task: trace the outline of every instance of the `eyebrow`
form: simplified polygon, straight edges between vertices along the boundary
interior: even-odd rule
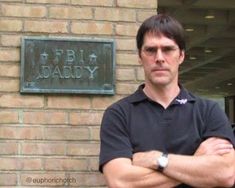
[[[170,48],[174,48],[178,46],[172,45],[163,45],[159,47],[160,46],[150,45],[149,46],[147,45],[142,47],[147,48],[166,48],[164,47]]]

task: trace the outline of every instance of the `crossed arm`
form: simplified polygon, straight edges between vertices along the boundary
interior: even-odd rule
[[[226,140],[218,138],[210,138],[201,143],[201,144],[193,156],[169,154],[169,163],[163,173],[156,171],[157,165],[156,159],[161,155],[160,151],[139,152],[133,155],[133,159],[121,158],[113,159],[103,166],[103,171],[109,187],[120,188],[124,187],[127,188],[138,188],[145,187],[143,188],[160,187],[174,187],[182,183],[185,183],[194,187],[230,187],[234,184],[235,178],[235,153],[231,144]]]

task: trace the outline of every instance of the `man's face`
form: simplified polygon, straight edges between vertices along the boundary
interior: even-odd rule
[[[151,33],[147,33],[144,38],[144,40],[142,48],[139,54],[140,54],[140,62],[142,65],[144,69],[145,75],[145,83],[157,86],[165,86],[171,84],[178,84],[178,73],[179,65],[183,62],[184,58],[184,51],[181,51],[175,41],[166,37],[163,35],[156,35]]]

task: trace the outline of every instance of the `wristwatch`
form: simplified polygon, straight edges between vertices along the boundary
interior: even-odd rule
[[[168,154],[163,152],[161,156],[158,158],[157,157],[157,162],[158,166],[157,164],[157,169],[160,173],[161,172],[167,167],[168,163]]]

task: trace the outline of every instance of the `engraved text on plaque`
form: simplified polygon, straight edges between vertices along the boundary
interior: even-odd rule
[[[23,37],[22,41],[21,58],[21,93],[67,93],[110,94],[114,94],[114,67],[115,69],[114,55],[115,49],[113,40],[89,39],[60,38],[28,37]]]

